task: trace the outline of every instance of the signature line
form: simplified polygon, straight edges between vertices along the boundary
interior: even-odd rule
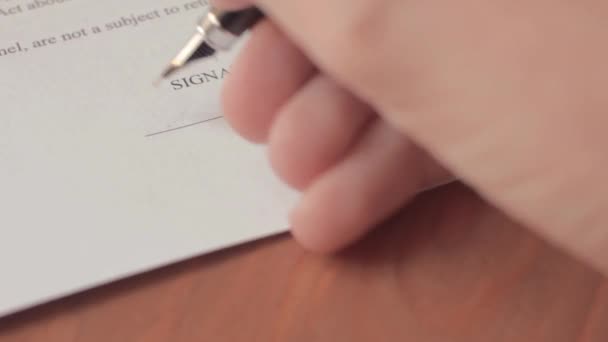
[[[162,131],[148,134],[144,136],[147,138],[155,136],[176,131],[195,126],[205,123],[217,120],[223,118],[223,116],[219,116],[215,117],[200,121],[192,123],[187,125],[176,127]]]

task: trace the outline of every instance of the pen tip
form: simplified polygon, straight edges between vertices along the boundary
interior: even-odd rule
[[[188,63],[194,60],[206,58],[216,55],[216,50],[203,40],[205,36],[200,33],[197,33],[192,37],[188,43],[171,62],[161,75],[160,79],[153,84],[157,85]]]
[[[179,67],[174,64],[171,64],[171,65],[167,67],[161,75],[161,79],[165,79],[167,78],[175,72]]]
[[[170,64],[162,73],[153,83],[154,87],[158,87],[162,81],[166,79],[180,68],[174,64]]]
[[[160,77],[159,77],[153,82],[153,86],[157,88],[157,86],[158,88],[164,79],[162,76]]]

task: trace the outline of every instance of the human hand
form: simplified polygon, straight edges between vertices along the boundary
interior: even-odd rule
[[[257,4],[272,18],[258,26],[228,81],[225,102],[226,117],[240,133],[251,140],[269,143],[270,158],[278,174],[305,194],[292,216],[294,235],[311,249],[334,250],[356,239],[421,190],[450,178],[448,170],[492,203],[545,238],[608,271],[608,188],[600,181],[608,166],[603,147],[608,141],[602,129],[608,126],[608,99],[602,86],[608,82],[608,69],[601,67],[608,56],[608,47],[601,42],[608,33],[608,6],[592,1],[553,3],[538,0],[521,4],[505,0],[452,2],[440,1],[357,0],[305,1],[259,0]],[[239,6],[249,3],[245,0],[220,0],[220,6]]]

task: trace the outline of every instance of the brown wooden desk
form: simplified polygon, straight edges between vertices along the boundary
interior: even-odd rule
[[[608,341],[608,288],[603,278],[586,267],[546,245],[481,202],[472,194],[460,186],[451,186],[425,196],[368,239],[340,256],[328,258],[307,254],[286,236],[272,239],[193,260],[46,305],[0,321],[0,342],[68,342],[243,341],[345,341],[442,341],[526,341],[577,342]]]

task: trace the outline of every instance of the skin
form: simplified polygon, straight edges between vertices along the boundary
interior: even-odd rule
[[[496,208],[523,228],[521,234],[539,237],[552,246],[578,258],[605,276],[608,271],[608,188],[603,178],[608,170],[607,154],[608,100],[604,90],[608,80],[608,45],[604,43],[608,30],[608,4],[591,0],[552,2],[536,0],[523,3],[504,0],[425,1],[401,0],[260,0],[255,3],[271,18],[257,26],[226,84],[224,103],[226,116],[237,132],[253,142],[268,144],[270,162],[280,178],[302,192],[302,199],[291,215],[293,235],[307,248],[321,252],[334,252],[348,246],[412,201],[421,191],[457,179],[477,193],[487,204],[470,213],[459,212],[470,200],[456,196],[444,199],[456,209],[443,219],[458,223],[464,214],[483,219]],[[569,318],[560,323],[548,318],[554,333],[572,329],[566,340],[601,340],[596,333],[587,331],[591,316],[607,304],[595,298],[588,301],[572,292],[570,298],[590,311],[563,307]],[[217,5],[230,9],[252,4],[249,0],[216,0]],[[553,280],[541,272],[532,283],[569,278],[566,273]],[[494,248],[483,251],[472,248],[478,257],[496,257]],[[532,305],[530,319],[551,308]],[[454,272],[476,272],[461,265],[444,266]],[[469,322],[483,325],[489,318],[481,314]],[[557,338],[539,334],[534,341],[552,341]],[[520,308],[514,308],[513,315],[497,310],[511,318],[521,314]],[[494,291],[499,301],[513,299]],[[489,239],[487,243],[497,248],[503,243]],[[530,330],[514,328],[517,335],[527,334]],[[512,247],[514,251],[525,249],[524,244]],[[506,322],[496,330],[511,326]]]
[[[358,239],[408,201],[422,189],[454,177],[463,181],[489,202],[543,238],[585,260],[602,271],[608,271],[608,188],[602,179],[608,168],[608,159],[605,155],[608,100],[603,86],[608,83],[608,68],[601,67],[608,58],[608,45],[603,43],[608,31],[608,4],[594,0],[552,2],[536,0],[520,4],[505,0],[480,1],[322,0],[293,1],[261,0],[256,3],[272,19],[257,26],[227,85],[224,103],[227,117],[238,132],[252,141],[268,143],[271,162],[280,177],[303,192],[303,198],[291,217],[294,235],[309,249],[328,252],[337,250]],[[220,0],[217,5],[232,8],[250,4],[248,0]]]

